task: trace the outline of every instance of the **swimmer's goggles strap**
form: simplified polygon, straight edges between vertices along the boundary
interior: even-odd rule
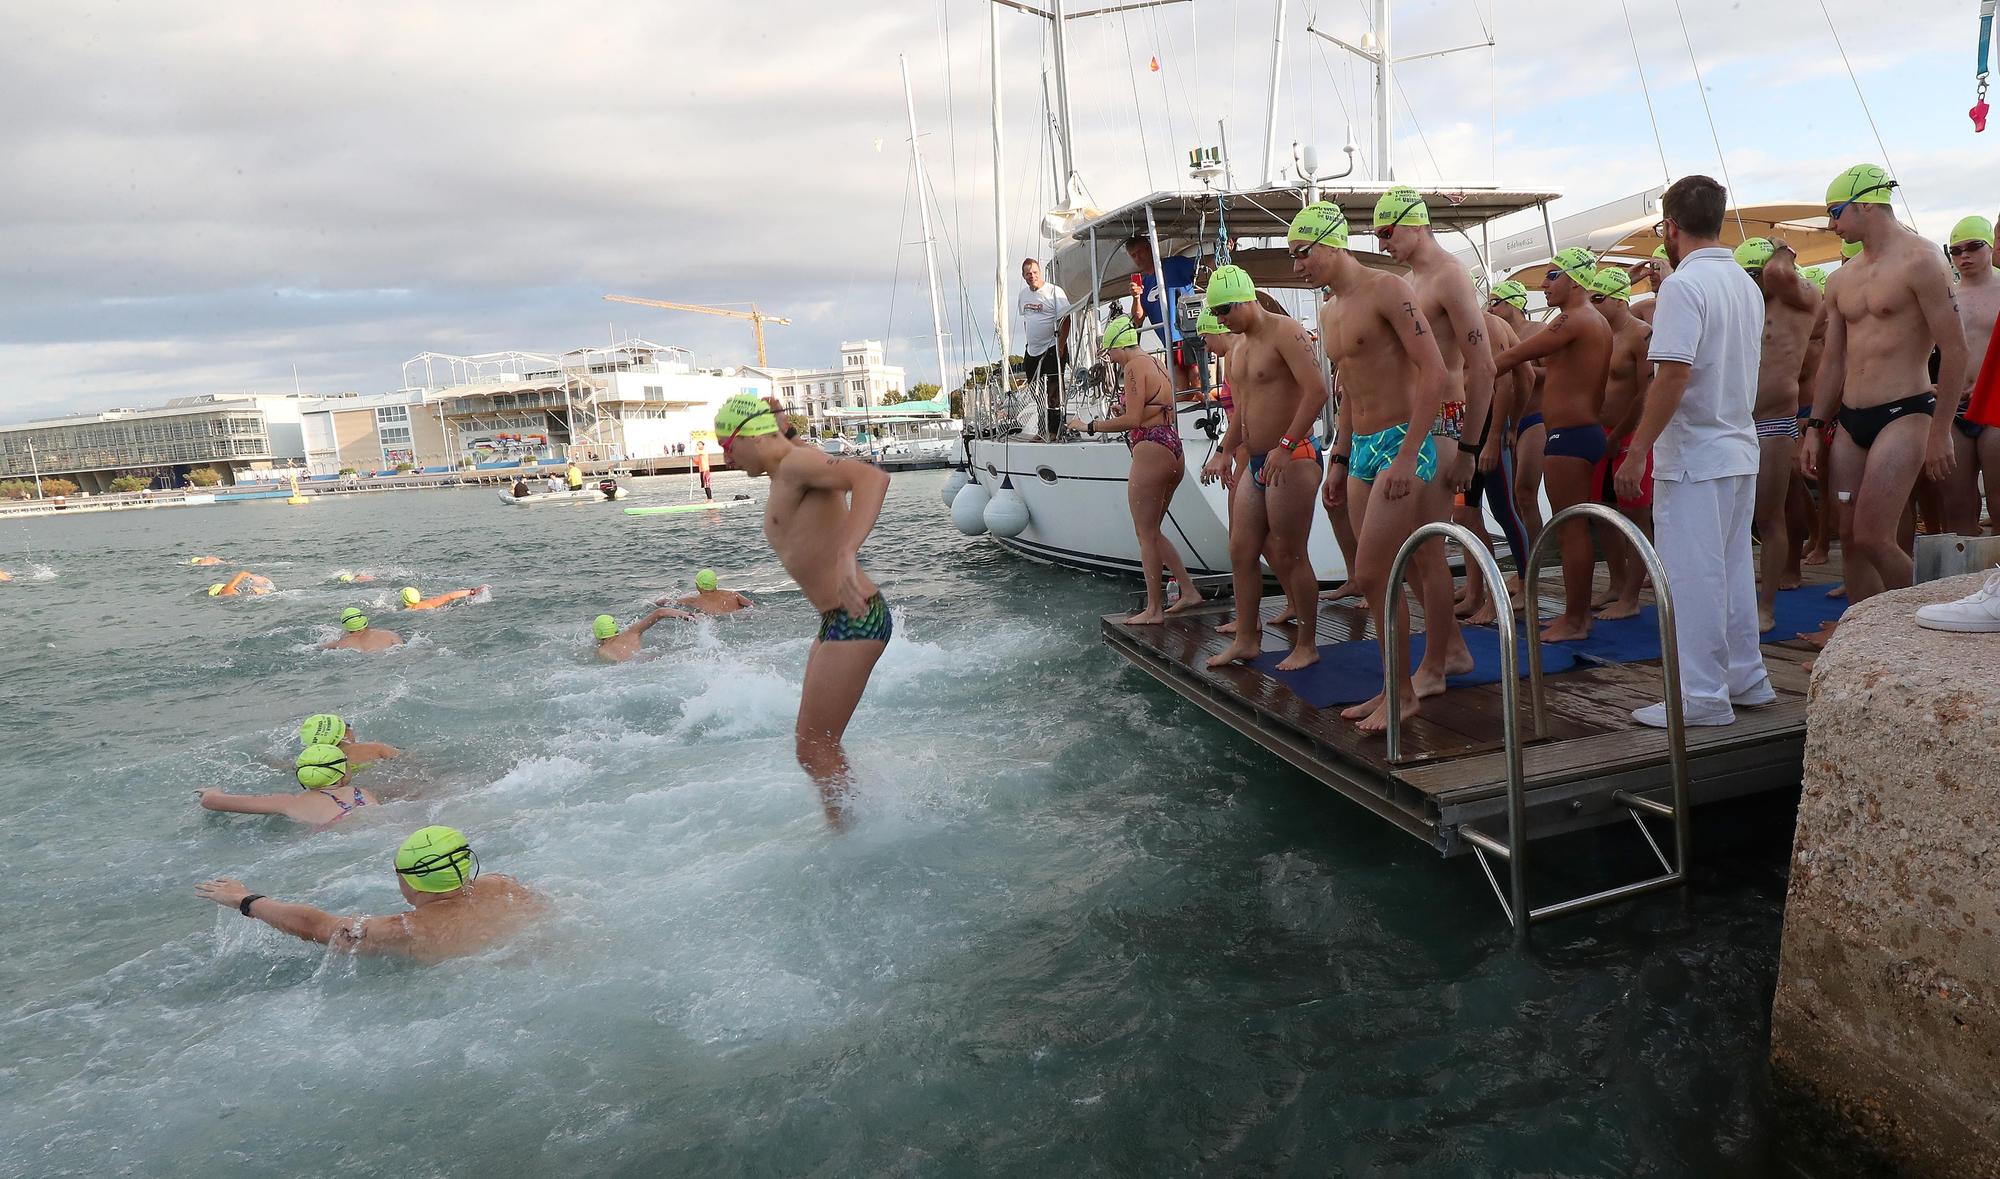
[[[722,445],[727,446],[733,444],[743,429],[752,422],[763,416],[775,416],[774,412],[767,406],[744,418],[731,432],[727,439],[723,440]]]
[[[480,871],[477,856],[468,845],[463,845],[450,851],[438,853],[425,857],[408,867],[398,867],[394,870],[401,876],[419,877],[449,869],[458,876],[460,887],[476,879]],[[473,866],[472,876],[468,877],[462,865],[469,861]]]

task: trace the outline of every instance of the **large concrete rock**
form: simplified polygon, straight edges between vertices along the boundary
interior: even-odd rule
[[[1804,775],[1773,1017],[1772,1062],[1781,1085],[1845,1126],[1908,1174],[2000,1177],[2000,638],[1926,631],[1913,622],[1916,605],[1959,597],[1979,587],[1981,574],[1882,595],[1852,609],[1816,666],[1811,688]]]

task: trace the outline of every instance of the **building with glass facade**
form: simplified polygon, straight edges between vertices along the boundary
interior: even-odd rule
[[[275,457],[265,412],[250,403],[220,401],[147,410],[120,410],[0,427],[0,480],[58,476],[77,483],[80,490],[94,493],[109,490],[111,481],[124,474],[150,478],[157,487],[182,486],[190,469],[213,466],[231,484],[237,469],[269,465]]]

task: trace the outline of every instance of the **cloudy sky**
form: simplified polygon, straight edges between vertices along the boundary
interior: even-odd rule
[[[0,50],[0,420],[17,420],[224,390],[321,391],[394,389],[415,354],[565,350],[631,334],[691,348],[705,364],[753,360],[748,324],[603,303],[609,291],[709,304],[754,300],[795,323],[769,329],[773,365],[827,364],[842,338],[884,338],[915,381],[935,379],[897,54],[907,54],[938,213],[953,362],[987,360],[992,336],[993,194],[985,0],[931,0],[915,4],[581,0],[559,5],[353,0],[294,5],[73,0],[13,7]],[[1749,200],[1815,199],[1842,166],[1882,157],[1816,0],[1402,0],[1395,8],[1399,55],[1477,41],[1497,17],[1498,48],[1404,66],[1395,161],[1398,178],[1549,186],[1567,194],[1556,216],[1634,192],[1676,173],[1720,170],[1681,28],[1684,17],[1735,190]],[[1077,165],[1101,207],[1185,182],[1184,155],[1225,121],[1241,180],[1259,156],[1274,4],[1261,0],[1199,1],[1071,22]],[[1958,215],[2000,207],[2000,130],[1970,134],[1976,0],[1825,0],[1922,230],[1937,237]],[[1308,22],[1355,41],[1368,23],[1361,0],[1290,2],[1278,140],[1311,140],[1332,160],[1351,125],[1366,146],[1369,82],[1363,70],[1305,31]],[[1009,257],[1037,248],[1033,224],[1052,199],[1042,117],[1046,23],[1003,7]],[[1638,83],[1634,40],[1660,123],[1658,147]]]

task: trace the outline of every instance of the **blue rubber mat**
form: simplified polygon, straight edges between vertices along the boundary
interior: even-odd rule
[[[1315,708],[1354,704],[1370,699],[1383,689],[1384,674],[1379,645],[1373,638],[1320,645],[1320,661],[1300,671],[1280,671],[1275,668],[1290,651],[1266,652],[1248,664],[1280,681],[1297,696]],[[1446,683],[1452,688],[1499,683],[1501,678],[1498,630],[1486,627],[1464,627],[1462,632],[1476,662],[1472,672],[1450,678]],[[1544,674],[1570,670],[1578,661],[1568,645],[1544,647]],[[1424,635],[1418,634],[1410,638],[1412,668],[1423,657]],[[1527,678],[1525,638],[1518,647],[1521,678]]]

